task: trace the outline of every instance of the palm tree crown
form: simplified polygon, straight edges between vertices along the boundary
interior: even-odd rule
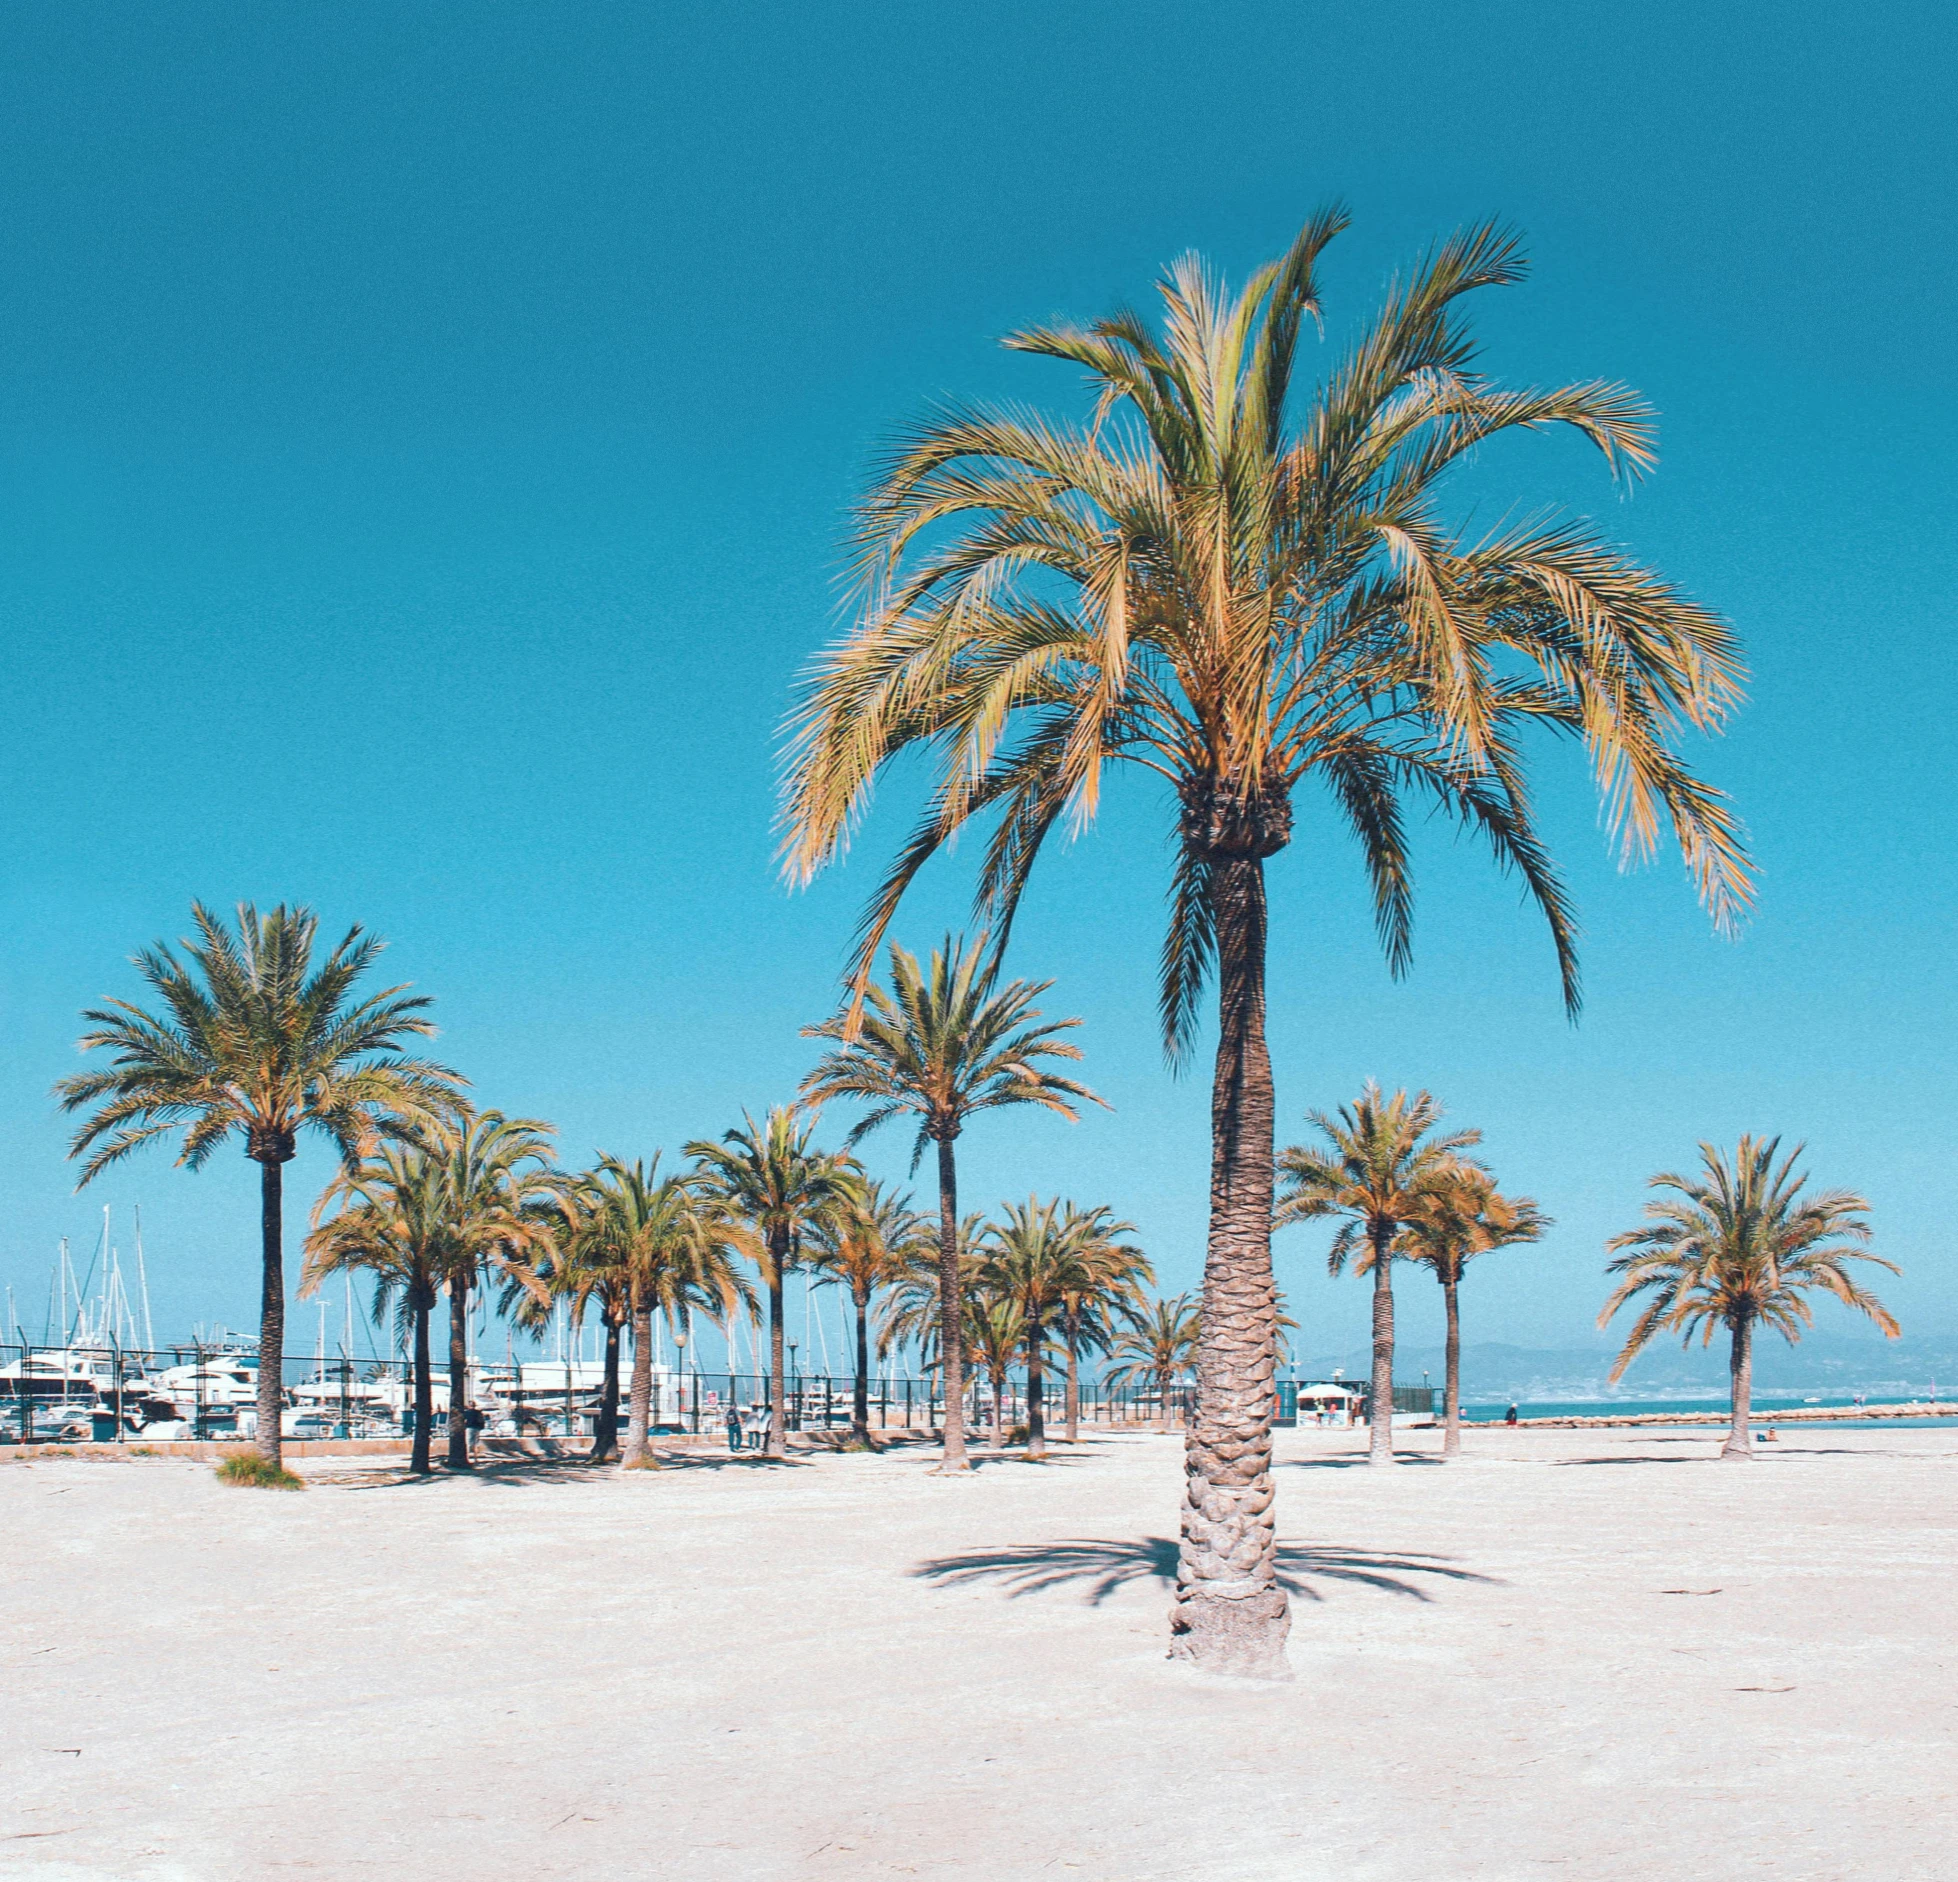
[[[66,1112],[96,1107],[75,1134],[69,1154],[86,1158],[80,1184],[160,1135],[182,1130],[181,1165],[200,1169],[234,1130],[244,1136],[247,1155],[262,1163],[290,1161],[302,1127],[326,1134],[349,1171],[373,1145],[384,1123],[428,1123],[443,1115],[456,1097],[460,1076],[444,1066],[400,1054],[402,1039],[433,1035],[427,999],[395,986],[350,1004],[353,990],[386,945],[355,925],[317,968],[312,965],[318,917],[304,908],[239,906],[236,933],[203,904],[192,905],[198,939],[181,942],[183,958],[162,942],[134,957],[139,973],[161,999],[161,1014],[116,999],[83,1014],[95,1029],[82,1037],[79,1049],[114,1053],[111,1067],[65,1077],[55,1089]]]
[[[806,1033],[837,1042],[802,1083],[804,1100],[818,1104],[842,1097],[871,1106],[848,1136],[852,1144],[894,1117],[910,1115],[919,1121],[911,1162],[914,1171],[928,1143],[957,1137],[975,1112],[1021,1104],[1038,1105],[1076,1122],[1075,1101],[1102,1103],[1089,1089],[1044,1067],[1040,1060],[1080,1060],[1081,1049],[1057,1036],[1081,1024],[1072,1018],[1042,1023],[1035,1001],[1054,983],[1015,981],[999,986],[1000,958],[985,943],[949,937],[923,970],[915,956],[894,944],[889,951],[891,989],[868,984],[861,1013],[837,1015]]]

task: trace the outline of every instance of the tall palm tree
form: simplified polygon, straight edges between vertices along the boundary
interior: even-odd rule
[[[448,1221],[443,1276],[450,1302],[448,1353],[448,1466],[456,1471],[469,1468],[467,1363],[470,1296],[477,1287],[498,1279],[509,1292],[540,1307],[549,1301],[548,1285],[540,1270],[553,1251],[569,1180],[551,1165],[552,1125],[457,1104],[450,1122],[432,1142],[440,1158]]]
[[[784,1286],[802,1236],[846,1197],[852,1180],[861,1173],[846,1154],[817,1152],[812,1143],[812,1126],[801,1121],[794,1106],[773,1107],[760,1122],[745,1113],[743,1126],[727,1131],[719,1143],[699,1139],[686,1145],[713,1195],[736,1222],[731,1231],[760,1271],[769,1293],[770,1421],[765,1454],[776,1459],[785,1454],[787,1406],[784,1361]]]
[[[1198,1358],[1201,1314],[1184,1293],[1129,1310],[1127,1326],[1113,1339],[1109,1351],[1116,1364],[1105,1373],[1105,1384],[1116,1387],[1152,1386],[1158,1394],[1163,1430],[1172,1428],[1172,1393],[1176,1376]]]
[[[736,1246],[720,1209],[706,1196],[697,1172],[659,1177],[657,1152],[649,1163],[603,1155],[597,1167],[582,1177],[566,1201],[552,1277],[553,1292],[571,1301],[574,1319],[595,1304],[607,1329],[607,1370],[592,1458],[608,1457],[617,1439],[618,1329],[631,1326],[633,1363],[624,1458],[630,1464],[648,1455],[652,1407],[652,1324],[655,1313],[664,1313],[679,1337],[697,1313],[721,1324],[732,1311],[754,1308],[752,1291],[736,1271],[731,1258]]]
[[[260,1169],[262,1277],[256,1443],[274,1465],[280,1462],[284,1299],[282,1174],[303,1129],[323,1134],[351,1172],[390,1129],[433,1123],[455,1099],[461,1080],[447,1067],[401,1054],[403,1040],[433,1035],[427,999],[398,986],[356,1000],[354,992],[385,944],[356,925],[316,968],[317,915],[303,907],[239,905],[235,932],[201,903],[192,904],[196,938],[181,940],[182,959],[163,941],[135,956],[133,965],[161,1002],[158,1012],[116,999],[83,1014],[90,1027],[78,1047],[113,1055],[109,1067],[64,1077],[54,1088],[64,1111],[90,1113],[71,1140],[69,1156],[86,1158],[78,1187],[153,1139],[181,1129],[180,1166],[201,1169],[234,1132]]]
[[[1095,405],[1084,423],[963,409],[937,413],[899,442],[863,506],[856,541],[865,612],[856,632],[821,656],[798,709],[785,784],[785,869],[805,881],[840,852],[882,767],[915,748],[937,774],[927,811],[867,908],[849,971],[860,992],[908,884],[973,818],[998,813],[978,879],[982,915],[1004,933],[1049,832],[1093,818],[1109,766],[1129,762],[1173,790],[1173,865],[1160,997],[1171,1062],[1191,1052],[1205,983],[1216,972],[1219,1028],[1213,1083],[1211,1212],[1203,1296],[1200,1411],[1188,1462],[1172,1651],[1222,1670],[1279,1672],[1290,1611],[1276,1578],[1273,1491],[1272,1079],[1265,1039],[1266,862],[1289,844],[1303,785],[1358,838],[1390,966],[1406,967],[1412,911],[1406,800],[1432,801],[1520,876],[1548,921],[1569,1008],[1579,998],[1573,931],[1564,893],[1532,824],[1520,738],[1533,725],[1582,740],[1626,853],[1645,855],[1667,822],[1719,927],[1735,921],[1751,893],[1735,816],[1677,753],[1680,734],[1718,730],[1737,699],[1743,664],[1727,626],[1578,523],[1538,520],[1469,540],[1442,510],[1448,472],[1498,433],[1569,427],[1628,479],[1654,461],[1650,413],[1627,388],[1594,382],[1542,391],[1504,389],[1479,371],[1462,297],[1524,275],[1517,239],[1490,225],[1448,239],[1419,262],[1321,386],[1295,393],[1298,338],[1320,315],[1317,262],[1347,217],[1336,209],[1313,218],[1284,257],[1230,296],[1195,257],[1169,270],[1159,332],[1134,313],[1010,336],[1007,346],[1086,369]]]
[[[1387,1099],[1371,1079],[1354,1105],[1341,1107],[1336,1117],[1314,1110],[1307,1118],[1327,1139],[1327,1148],[1296,1144],[1277,1157],[1285,1185],[1276,1211],[1276,1226],[1331,1215],[1345,1217],[1330,1250],[1330,1271],[1337,1276],[1357,1252],[1356,1270],[1373,1278],[1369,1462],[1392,1464],[1392,1377],[1394,1330],[1391,1264],[1401,1227],[1417,1212],[1429,1190],[1460,1178],[1463,1151],[1480,1142],[1480,1133],[1471,1129],[1430,1137],[1443,1112],[1430,1093],[1397,1091]]]
[[[348,1271],[367,1272],[375,1281],[373,1311],[377,1326],[384,1323],[391,1306],[397,1315],[397,1330],[410,1347],[412,1404],[411,1471],[420,1474],[429,1471],[432,1412],[430,1316],[439,1299],[448,1262],[449,1216],[443,1162],[424,1147],[384,1143],[352,1173],[342,1172],[324,1192],[314,1210],[314,1226],[304,1245],[301,1296],[309,1297],[329,1274]]]
[[[908,1249],[889,1285],[878,1316],[877,1349],[880,1357],[913,1348],[922,1371],[944,1373],[940,1343],[943,1325],[940,1243],[936,1224],[928,1224],[929,1239]],[[957,1323],[963,1346],[959,1370],[962,1394],[975,1360],[969,1324],[981,1301],[980,1282],[985,1258],[980,1245],[986,1224],[982,1212],[972,1211],[962,1217],[957,1227],[961,1309]]]
[[[1742,1135],[1730,1166],[1723,1151],[1702,1141],[1702,1171],[1695,1177],[1660,1172],[1648,1186],[1673,1195],[1646,1203],[1647,1225],[1612,1238],[1607,1248],[1622,1252],[1606,1271],[1624,1277],[1599,1316],[1600,1327],[1640,1294],[1650,1295],[1610,1374],[1614,1384],[1656,1333],[1678,1331],[1688,1346],[1697,1332],[1705,1346],[1723,1325],[1730,1334],[1731,1423],[1722,1457],[1752,1458],[1750,1431],[1753,1336],[1757,1324],[1775,1328],[1792,1344],[1813,1320],[1808,1294],[1824,1291],[1867,1316],[1891,1339],[1901,1330],[1889,1311],[1854,1279],[1845,1264],[1865,1261],[1897,1274],[1898,1265],[1869,1252],[1868,1201],[1842,1189],[1802,1196],[1807,1177],[1794,1169],[1806,1146],[1799,1144],[1776,1165],[1781,1140]]]
[[[995,1450],[1003,1448],[1008,1438],[1007,1407],[1012,1366],[1027,1348],[1027,1322],[1018,1302],[1008,1294],[987,1285],[982,1278],[963,1302],[962,1325],[972,1366],[986,1377],[992,1393],[993,1413],[991,1443]]]
[[[804,1261],[848,1292],[855,1313],[855,1349],[852,1400],[852,1431],[859,1443],[869,1443],[869,1312],[878,1294],[900,1278],[919,1254],[929,1250],[935,1262],[936,1245],[929,1222],[911,1210],[908,1196],[892,1195],[876,1180],[859,1183],[813,1226],[804,1244]]]
[[[1029,1457],[1045,1457],[1044,1368],[1067,1282],[1086,1279],[1073,1243],[1062,1231],[1060,1200],[1042,1202],[1031,1196],[1023,1203],[1006,1205],[1003,1218],[990,1224],[986,1233],[987,1260],[982,1284],[993,1298],[1012,1305],[1020,1321],[1020,1343],[1026,1371],[1027,1447]]]
[[[1460,1451],[1460,1338],[1459,1287],[1468,1259],[1508,1246],[1537,1242],[1554,1223],[1530,1197],[1506,1197],[1496,1190],[1492,1175],[1480,1166],[1464,1162],[1456,1175],[1420,1195],[1402,1229],[1397,1252],[1428,1267],[1443,1288],[1445,1311],[1444,1457],[1455,1457]]]
[[[1104,1103],[1085,1087],[1046,1068],[1042,1060],[1080,1060],[1080,1049],[1057,1036],[1081,1023],[1072,1019],[1043,1023],[1034,1002],[1053,982],[999,984],[1000,951],[948,937],[925,971],[907,950],[890,947],[890,989],[861,981],[858,1004],[807,1033],[837,1042],[803,1082],[805,1099],[820,1104],[839,1097],[861,1101],[872,1107],[849,1135],[852,1144],[894,1116],[911,1116],[919,1121],[911,1164],[914,1172],[928,1142],[936,1145],[939,1193],[940,1307],[946,1333],[939,1346],[945,1372],[946,1417],[940,1469],[962,1472],[966,1467],[962,1410],[964,1342],[956,1330],[961,1306],[955,1145],[970,1116],[982,1111],[1031,1103],[1076,1121],[1075,1101]]]
[[[1119,1239],[1137,1233],[1133,1224],[1115,1220],[1105,1205],[1086,1211],[1069,1202],[1062,1225],[1076,1249],[1076,1262],[1062,1289],[1057,1327],[1067,1364],[1063,1403],[1067,1443],[1079,1442],[1080,1362],[1084,1353],[1106,1354],[1120,1317],[1144,1302],[1143,1287],[1154,1283],[1154,1269],[1141,1249]]]

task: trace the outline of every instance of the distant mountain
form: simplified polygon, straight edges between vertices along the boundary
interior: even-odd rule
[[[1592,1399],[1636,1400],[1724,1395],[1728,1387],[1727,1348],[1724,1335],[1711,1347],[1684,1351],[1675,1343],[1653,1344],[1634,1363],[1616,1387],[1606,1382],[1616,1347],[1535,1349],[1497,1343],[1465,1344],[1462,1356],[1463,1398],[1472,1402],[1518,1399],[1559,1402]],[[1942,1395],[1958,1396],[1958,1336],[1907,1336],[1896,1341],[1811,1337],[1793,1348],[1771,1333],[1757,1341],[1754,1373],[1755,1391],[1902,1396],[1927,1392],[1934,1382]],[[1364,1379],[1371,1372],[1370,1348],[1300,1358],[1296,1372],[1301,1379]],[[1396,1351],[1395,1374],[1398,1383],[1419,1383],[1424,1370],[1437,1389],[1443,1380],[1443,1352],[1439,1346],[1402,1346]]]

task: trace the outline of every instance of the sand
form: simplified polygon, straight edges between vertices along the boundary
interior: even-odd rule
[[[425,1879],[1092,1878],[1115,1882],[1453,1882],[1457,1878],[1947,1878],[1955,1872],[1954,1431],[1793,1431],[1751,1466],[1714,1462],[1718,1433],[1476,1432],[1467,1461],[1441,1468],[1424,1433],[1403,1467],[1369,1471],[1347,1433],[1282,1434],[1281,1531],[1296,1597],[1290,1685],[1217,1681],[1165,1662],[1162,1646],[1180,1446],[1168,1437],[1107,1438],[1044,1467],[1000,1460],[965,1482],[932,1477],[920,1452],[766,1465],[697,1462],[652,1474],[504,1465],[479,1479],[405,1483],[388,1464],[310,1459],[304,1494],[228,1490],[190,1460],[47,1460],[1,1467],[0,1875],[77,1882],[252,1882],[283,1875]]]

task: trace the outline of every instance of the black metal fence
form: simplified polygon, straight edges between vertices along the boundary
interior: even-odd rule
[[[108,1345],[90,1348],[0,1345],[0,1443],[151,1442],[180,1439],[247,1439],[257,1432],[257,1355],[245,1345],[191,1342],[151,1351]],[[282,1430],[287,1439],[399,1438],[413,1430],[414,1398],[410,1369],[403,1361],[289,1353],[281,1361]],[[590,1439],[603,1410],[603,1370],[591,1361],[491,1359],[478,1353],[469,1361],[464,1402],[482,1436],[574,1440]],[[649,1419],[656,1433],[703,1436],[753,1429],[772,1394],[769,1374],[678,1369],[655,1365]],[[1194,1385],[1114,1385],[1089,1377],[1080,1381],[1075,1416],[1084,1427],[1183,1427],[1195,1417]],[[872,1432],[936,1430],[943,1422],[943,1391],[937,1377],[880,1373],[867,1380],[865,1422]],[[853,1424],[854,1382],[849,1376],[792,1373],[785,1384],[786,1424],[794,1434],[846,1430]],[[1276,1422],[1359,1423],[1368,1415],[1365,1386],[1285,1381],[1277,1386]],[[1000,1381],[984,1374],[968,1379],[964,1411],[968,1429],[1010,1436],[1030,1423],[1024,1373]],[[1049,1373],[1040,1394],[1043,1419],[1050,1432],[1065,1426],[1066,1380]],[[1395,1386],[1392,1405],[1396,1414],[1432,1415],[1437,1395],[1431,1388]],[[439,1359],[432,1372],[432,1410],[438,1430],[448,1423],[449,1376]],[[630,1364],[620,1377],[619,1419],[629,1416]]]

